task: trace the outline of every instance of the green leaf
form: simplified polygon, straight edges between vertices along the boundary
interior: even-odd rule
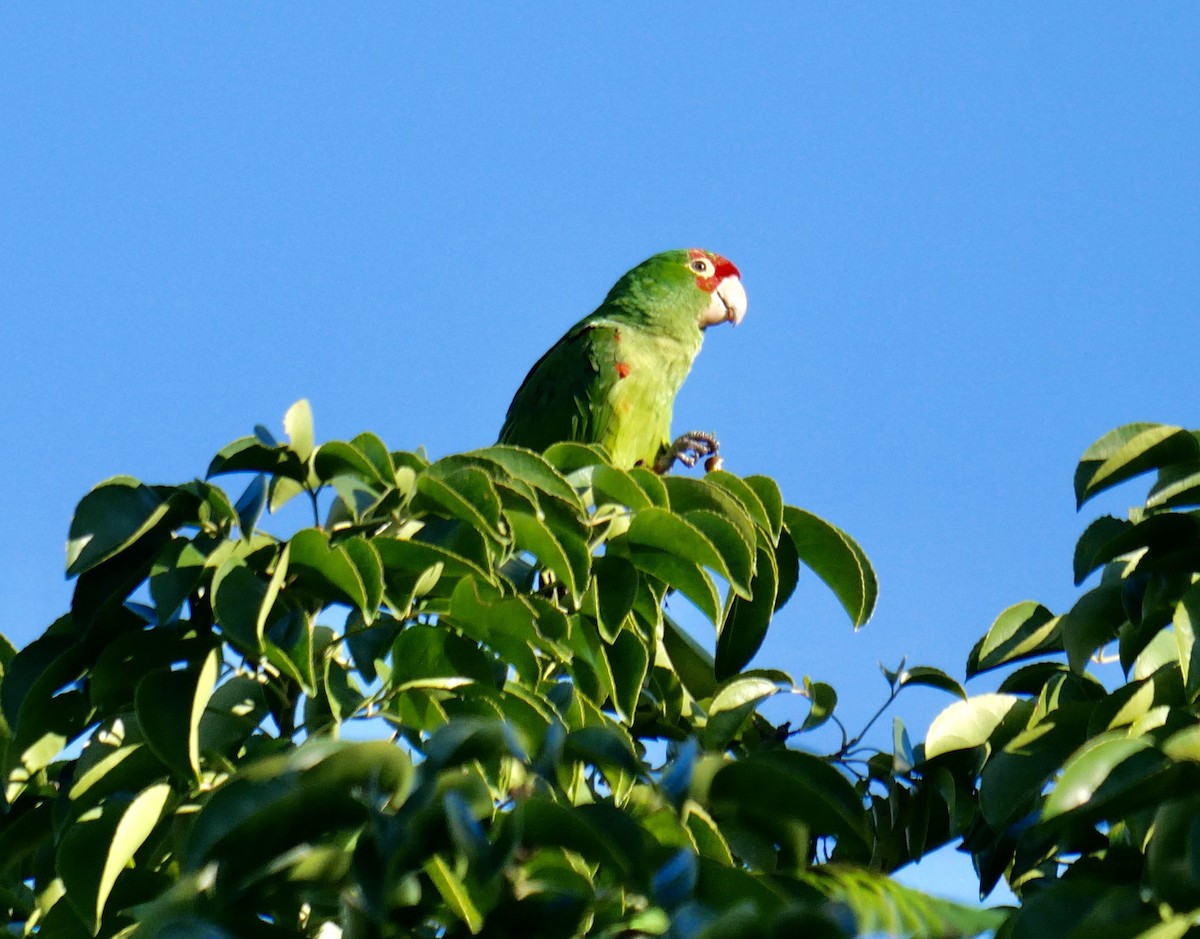
[[[339,741],[313,738],[290,751],[243,765],[237,775],[212,794],[192,823],[181,858],[186,870],[198,870],[215,856],[234,873],[248,871],[297,845],[309,843],[323,833],[362,823],[365,812],[364,794],[373,800],[382,794],[394,805],[401,803],[411,787],[414,773],[411,760],[398,746],[386,741]]]
[[[783,510],[784,523],[794,543],[799,559],[823,580],[834,593],[846,611],[856,629],[865,624],[873,613],[878,591],[875,573],[862,549],[843,531],[810,513],[792,506],[786,506]]]
[[[740,540],[742,547],[738,549],[747,564],[752,562],[754,548],[759,539],[755,523],[742,503],[723,488],[710,483],[707,478],[701,479],[686,476],[668,475],[661,478],[668,492],[671,511],[686,518],[695,513],[707,513],[721,520],[720,532],[715,539],[710,534],[710,538],[720,550],[724,540],[734,536]],[[695,523],[708,535],[701,516]]]
[[[711,541],[696,526],[665,509],[649,508],[636,514],[630,524],[626,537],[631,545],[652,548],[675,555],[696,565],[710,568],[732,583],[732,577],[724,560]],[[742,585],[741,592],[748,593],[748,585]]]
[[[967,670],[968,677],[1010,662],[1061,650],[1062,646],[1058,631],[1059,619],[1043,606],[1033,601],[1022,601],[1003,611],[986,634],[975,646],[968,657]]]
[[[206,706],[213,692],[219,671],[219,656],[217,650],[211,650],[202,662],[183,670],[160,669],[147,673],[138,684],[135,699],[135,708],[139,724],[147,742],[156,755],[175,773],[198,783],[200,779],[200,760],[199,727]]]
[[[778,541],[781,535],[785,519],[784,504],[778,485],[773,479],[767,476],[753,475],[745,477],[743,481],[754,491],[763,505],[767,516],[773,540]]]
[[[241,558],[232,558],[224,563],[213,576],[212,591],[212,605],[217,621],[228,639],[245,651],[260,652],[263,646],[263,631],[280,586],[278,582],[287,566],[287,554],[285,549],[276,566],[276,575],[267,581],[244,564]]]
[[[692,697],[701,700],[714,695],[717,685],[712,656],[681,626],[669,616],[663,615],[663,646],[680,681]]]
[[[266,475],[258,474],[251,481],[234,507],[243,538],[249,539],[253,535],[267,501],[268,484]]]
[[[645,861],[645,848],[640,828],[630,815],[604,803],[574,807],[561,805],[541,797],[534,797],[519,803],[520,822],[526,844],[532,845],[556,845],[577,852],[589,861],[623,880],[629,878]]]
[[[727,867],[734,867],[734,860],[729,848],[716,823],[695,801],[690,801],[685,805],[683,820],[694,845],[701,856],[709,858]]]
[[[386,476],[379,467],[354,445],[340,441],[331,441],[321,445],[316,451],[312,462],[317,481],[328,482],[339,476],[348,475],[378,486],[391,485],[395,480],[389,471]],[[387,467],[390,472],[390,460]]]
[[[914,666],[903,671],[898,678],[901,686],[919,685],[936,688],[947,691],[963,700],[967,700],[967,694],[961,684],[941,670],[927,666]]]
[[[575,489],[550,463],[544,456],[527,449],[505,445],[496,445],[491,447],[472,451],[464,456],[482,458],[501,467],[513,477],[552,497],[568,504],[582,512],[583,506]]]
[[[986,693],[950,705],[935,718],[929,728],[925,742],[926,760],[948,752],[985,745],[1002,723],[1023,723],[1032,709],[1030,702],[1011,694]]]
[[[621,721],[632,723],[649,665],[649,653],[642,638],[630,630],[621,630],[605,651],[613,679],[614,691],[613,704]]]
[[[1132,528],[1132,523],[1110,516],[1102,516],[1091,523],[1077,542],[1074,555],[1074,577],[1076,586],[1080,585],[1096,568],[1118,556],[1112,549],[1113,541]]]
[[[1200,505],[1200,466],[1193,462],[1164,467],[1160,469],[1157,481],[1151,489],[1146,500],[1146,508],[1160,508],[1192,506]]]
[[[757,573],[752,583],[753,599],[731,595],[724,618],[719,628],[715,659],[715,672],[718,679],[722,680],[736,674],[750,662],[761,646],[772,619],[776,604],[777,577],[774,552],[759,546],[756,563]]]
[[[590,564],[590,555],[586,543],[565,531],[553,532],[541,517],[525,512],[512,510],[507,513],[507,518],[512,528],[518,547],[532,553],[540,563],[553,572],[567,588],[573,597],[579,597],[588,579]]]
[[[98,931],[107,901],[120,874],[132,860],[161,818],[171,792],[169,784],[158,783],[143,790],[130,800],[111,799],[102,808],[88,812],[65,832],[58,849],[57,868],[65,886],[67,898],[83,920],[94,932]]]
[[[1059,625],[1062,641],[1071,670],[1081,674],[1086,668],[1090,659],[1097,651],[1117,637],[1120,627],[1127,619],[1122,599],[1122,591],[1120,586],[1113,584],[1102,584],[1081,597],[1069,611],[1060,618]]]
[[[620,468],[609,466],[597,466],[592,477],[592,484],[594,499],[597,505],[609,503],[626,506],[636,511],[652,507],[655,503],[635,478],[628,472]]]
[[[813,682],[806,677],[804,681],[803,693],[810,701],[810,709],[799,729],[803,731],[811,730],[824,724],[832,717],[838,699],[836,691],[831,685],[821,682]]]
[[[501,522],[502,508],[498,493],[486,474],[478,468],[468,466],[443,475],[436,474],[435,464],[417,479],[417,493],[451,517],[459,519],[484,534],[499,542],[505,540],[506,534]]]
[[[728,574],[731,587],[736,594],[745,598],[751,597],[751,581],[755,573],[755,553],[756,539],[751,535],[748,540],[742,531],[726,518],[708,510],[692,510],[683,513],[681,517],[703,534],[716,549]],[[772,589],[772,602],[775,597]]]
[[[712,622],[716,623],[720,614],[720,596],[711,578],[703,568],[675,553],[650,547],[636,546],[629,557],[635,567],[657,578],[663,583],[678,590],[696,605],[699,610]]]
[[[989,758],[983,769],[979,791],[980,808],[987,823],[997,830],[1032,811],[1039,802],[1047,782],[1085,740],[1092,708],[1091,703],[1068,705],[1056,709],[1036,724],[1015,736]]]
[[[637,570],[626,559],[616,555],[606,554],[593,559],[591,564],[592,574],[591,590],[595,597],[595,608],[601,633],[613,640],[619,634],[622,625],[633,607],[637,592],[638,580]]]
[[[130,477],[118,476],[101,483],[90,491],[80,502],[71,523],[67,546],[67,575],[74,576],[92,568],[128,547],[156,526],[167,514],[169,504],[151,489]]]
[[[1148,423],[1131,423],[1110,431],[1093,444],[1083,455],[1075,475],[1075,491],[1077,506],[1081,506],[1097,493],[1144,472],[1183,461],[1194,460],[1200,453],[1200,445],[1192,434],[1180,427]]]
[[[300,399],[291,406],[285,414],[283,421],[284,431],[288,435],[291,450],[295,452],[301,461],[307,461],[313,452],[314,444],[313,417],[310,404],[307,399]]]
[[[1188,701],[1194,701],[1200,693],[1200,644],[1196,641],[1200,631],[1200,584],[1193,584],[1179,600],[1175,607],[1173,618],[1174,633],[1177,645],[1180,666]]]
[[[773,524],[763,500],[749,483],[734,474],[721,470],[706,473],[704,478],[705,482],[725,490],[739,502],[746,513],[760,529],[771,536],[771,541],[777,541],[778,530]],[[780,512],[782,509],[782,500],[780,496],[779,500]]]
[[[776,680],[758,675],[746,675],[723,683],[708,708],[708,718],[701,737],[705,749],[722,750],[735,738],[748,718],[761,703],[784,690]]]
[[[1157,799],[1151,780],[1168,764],[1164,755],[1155,749],[1151,740],[1143,736],[1127,736],[1124,731],[1117,730],[1091,738],[1065,763],[1061,777],[1045,801],[1042,813],[1043,820],[1050,820],[1069,813],[1085,813],[1089,817],[1105,817],[1112,806],[1132,795],[1142,797],[1133,799],[1135,805],[1151,804]]]
[[[643,774],[642,764],[635,753],[631,739],[614,725],[599,724],[569,731],[566,736],[563,751],[564,758],[577,760],[607,770],[616,769],[635,776]]]
[[[484,923],[483,916],[472,900],[469,892],[465,885],[439,854],[434,854],[425,861],[424,870],[453,914],[466,925],[471,934],[477,934],[482,930]]]
[[[308,474],[304,464],[291,449],[277,445],[265,445],[258,437],[248,436],[234,441],[219,451],[210,463],[206,473],[206,479],[218,475],[237,472],[248,472],[263,473],[273,478],[286,478],[298,483],[306,482]]]
[[[754,754],[724,765],[713,778],[708,795],[712,813],[724,831],[727,818],[734,817],[761,830],[780,843],[793,841],[788,825],[799,824],[805,831],[814,835],[833,835],[839,837],[839,851],[863,847],[867,836],[866,817],[860,798],[849,781],[831,765],[812,755],[792,750],[780,750]],[[807,858],[796,858],[796,863],[804,864]]]
[[[971,937],[998,931],[1010,911],[1002,908],[983,909],[934,897],[899,883],[881,872],[846,865],[828,864],[804,873],[803,879],[827,897],[829,902],[847,908],[854,917],[856,935],[932,937]]]
[[[307,528],[296,533],[289,542],[289,565],[292,572],[308,572],[333,589],[337,597],[360,609],[368,622],[372,620],[377,608],[370,608],[364,578],[346,548],[341,545],[331,545],[328,534],[318,528]],[[363,561],[369,577],[375,577],[375,571],[371,569],[371,562],[364,556]],[[364,545],[368,552],[372,549]],[[360,554],[366,553],[359,549]]]

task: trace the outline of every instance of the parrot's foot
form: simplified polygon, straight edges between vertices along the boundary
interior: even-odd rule
[[[654,471],[660,474],[667,473],[677,460],[691,469],[702,458],[714,455],[719,451],[719,442],[712,433],[693,431],[678,437],[671,446],[660,454],[654,465]]]

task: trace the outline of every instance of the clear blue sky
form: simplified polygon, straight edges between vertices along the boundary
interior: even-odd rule
[[[531,363],[631,265],[664,248],[706,246],[739,264],[751,303],[742,327],[714,329],[676,407],[676,428],[716,430],[731,470],[775,475],[789,498],[857,536],[877,567],[883,589],[876,619],[856,636],[816,583],[804,584],[757,661],[834,683],[854,724],[883,696],[875,662],[909,658],[960,674],[969,647],[1003,607],[1029,596],[1061,609],[1072,601],[1070,551],[1093,508],[1074,514],[1070,480],[1077,457],[1104,430],[1134,419],[1200,425],[1196,355],[1200,326],[1200,7],[1190,4],[865,5],[593,4],[34,4],[0,9],[0,361],[4,378],[0,630],[24,645],[67,606],[62,547],[74,504],[93,483],[119,472],[171,483],[202,473],[214,450],[308,396],[323,440],[372,429],[397,449],[423,445],[436,456],[493,442],[510,397]],[[917,737],[946,698],[918,690],[897,708]]]

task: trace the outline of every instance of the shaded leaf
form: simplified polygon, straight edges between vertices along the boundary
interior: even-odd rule
[[[823,580],[834,593],[849,616],[854,627],[859,628],[868,621],[874,609],[878,591],[875,573],[862,550],[847,534],[809,512],[788,505],[783,511],[785,525],[793,541],[799,559]]]
[[[94,932],[98,930],[108,899],[120,874],[150,834],[162,815],[171,793],[170,785],[159,783],[143,790],[129,800],[112,799],[101,808],[90,813],[70,827],[64,835],[58,849],[57,867],[66,889],[68,900],[83,920]]]
[[[737,673],[748,664],[761,647],[776,607],[777,576],[774,553],[760,546],[757,559],[757,573],[753,582],[753,599],[732,595],[724,618],[719,628],[715,659],[715,674],[718,679],[725,679]]]
[[[71,523],[67,547],[67,575],[73,576],[88,570],[121,551],[148,532],[166,516],[169,505],[153,490],[130,477],[119,476],[106,481],[93,488],[80,502]]]
[[[1131,423],[1110,431],[1094,443],[1084,453],[1075,474],[1075,493],[1078,507],[1097,493],[1139,474],[1184,460],[1194,460],[1200,453],[1200,445],[1192,434],[1179,427],[1149,423]]]

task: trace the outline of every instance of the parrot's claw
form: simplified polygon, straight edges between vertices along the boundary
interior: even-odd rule
[[[654,467],[655,472],[662,474],[670,470],[677,460],[689,468],[694,467],[699,460],[717,453],[720,446],[714,434],[698,431],[693,431],[682,435],[657,458]]]

